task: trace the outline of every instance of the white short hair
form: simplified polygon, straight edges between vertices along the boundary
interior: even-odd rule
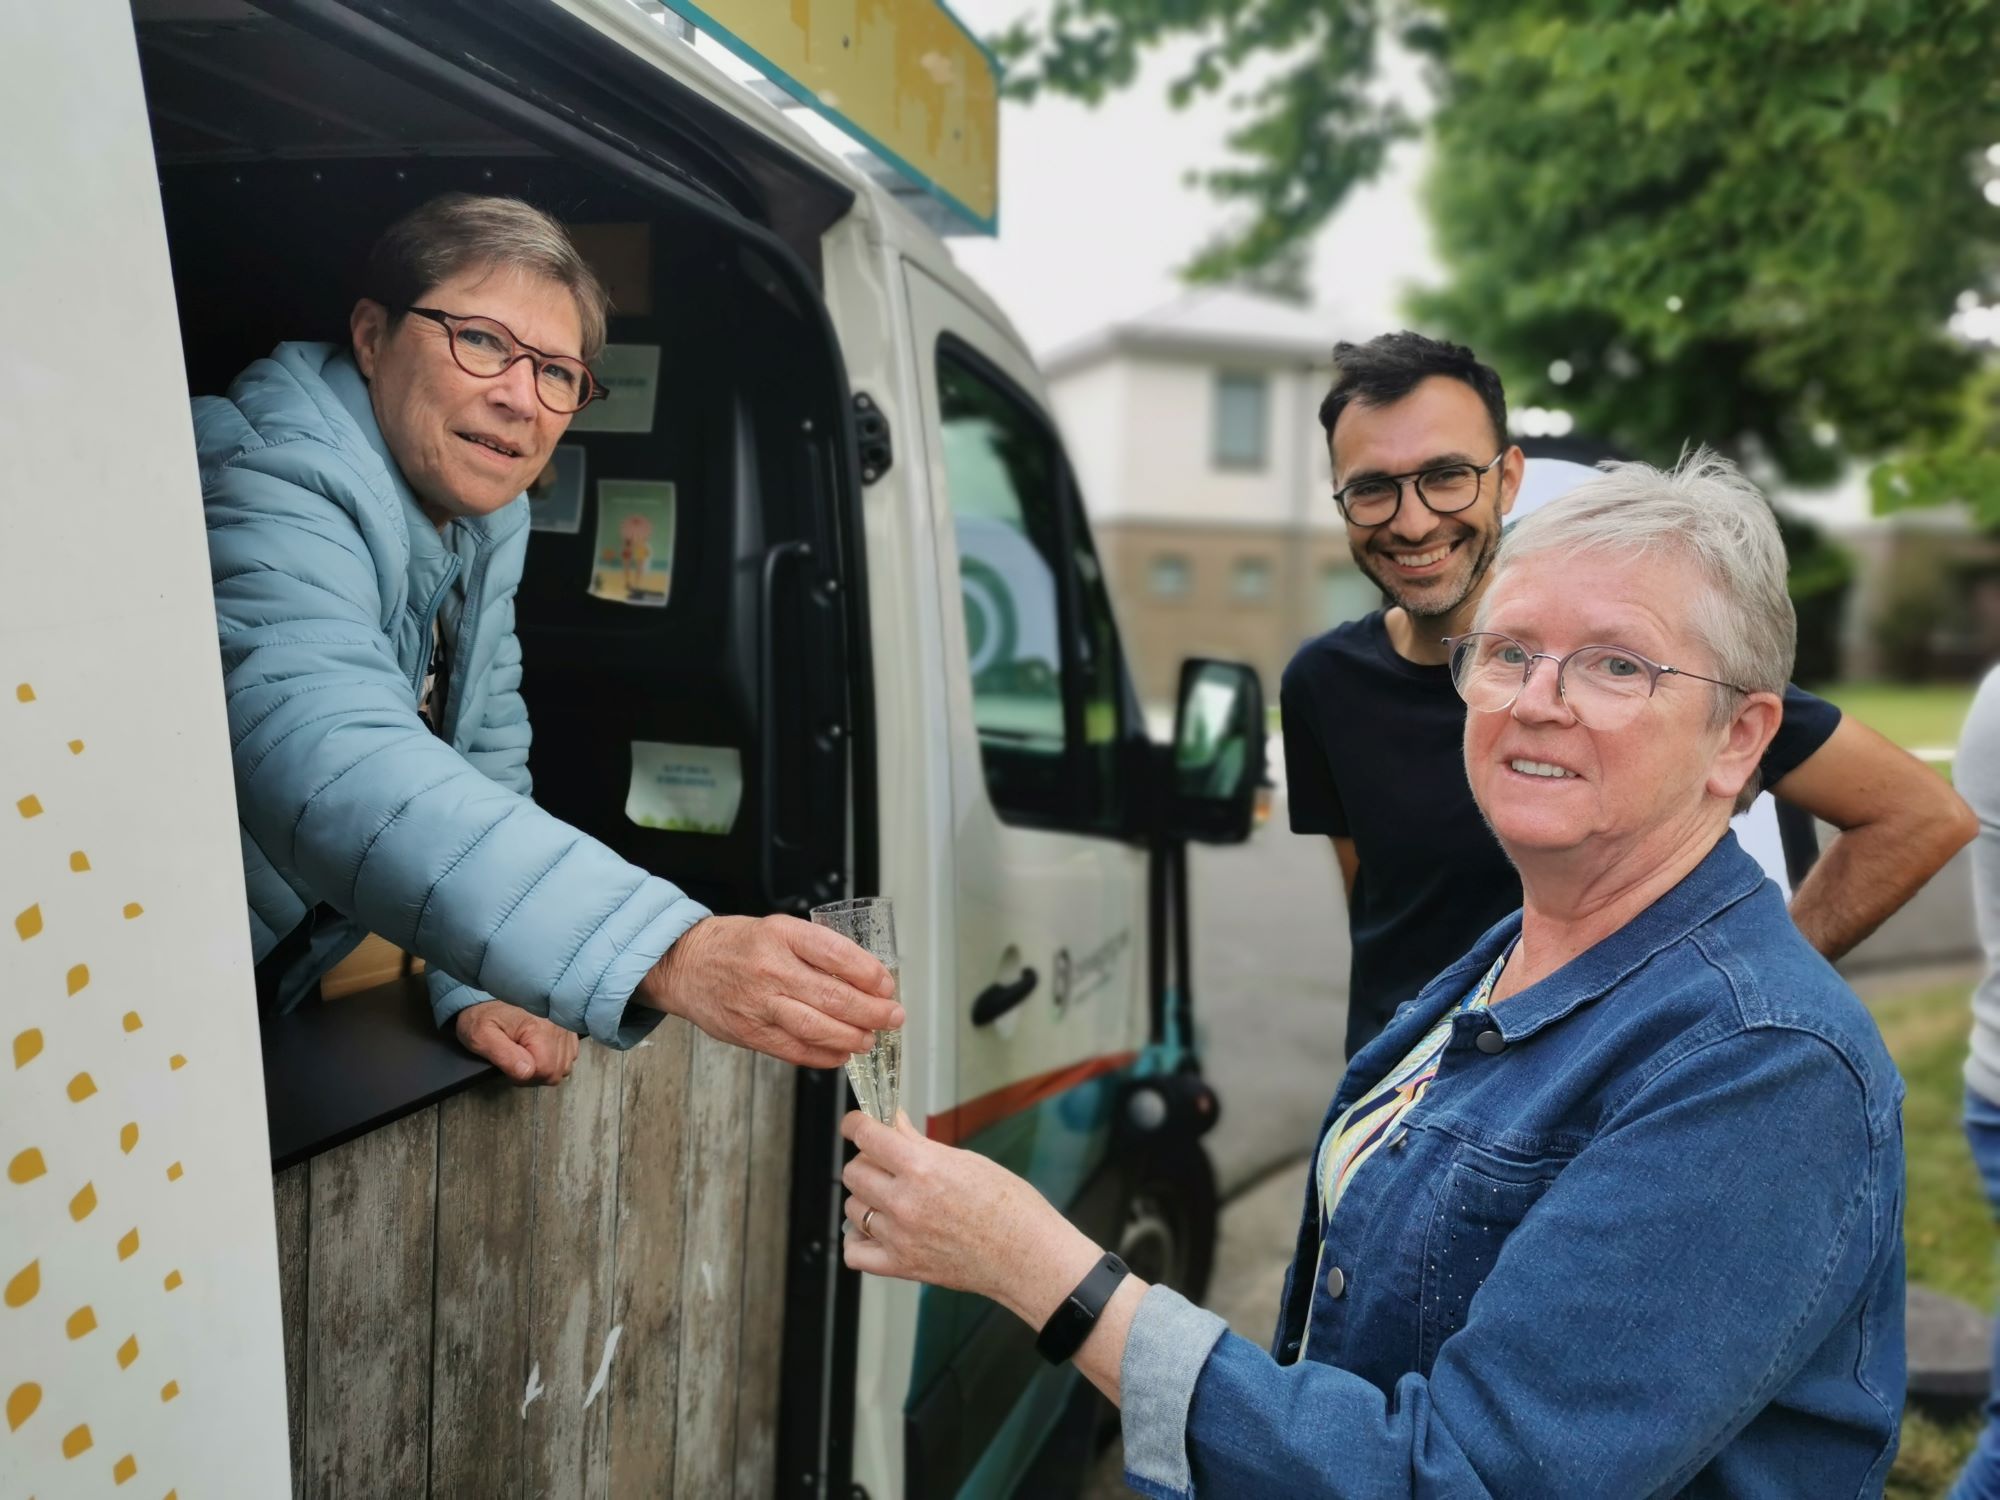
[[[1713,675],[1744,689],[1783,694],[1794,664],[1797,622],[1787,587],[1787,560],[1774,515],[1766,499],[1733,463],[1705,447],[1696,447],[1667,472],[1639,462],[1603,464],[1602,472],[1507,529],[1491,571],[1495,582],[1512,565],[1535,555],[1607,554],[1638,558],[1683,557],[1693,564],[1703,583],[1687,610],[1691,630],[1712,658]],[[1738,696],[1725,687],[1713,687],[1712,723],[1727,723]],[[1492,592],[1490,586],[1478,610],[1477,628],[1484,628]],[[1739,810],[1756,796],[1755,777],[1739,800]]]

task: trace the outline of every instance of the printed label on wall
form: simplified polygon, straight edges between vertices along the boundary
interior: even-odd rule
[[[732,831],[742,799],[741,755],[735,748],[635,741],[631,745],[632,771],[625,811],[630,822],[651,829],[721,835]]]
[[[575,433],[647,434],[654,428],[661,349],[658,345],[608,344],[592,364],[592,373],[607,388],[608,398],[594,401],[573,416],[568,431]]]

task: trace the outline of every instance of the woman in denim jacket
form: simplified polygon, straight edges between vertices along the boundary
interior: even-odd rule
[[[988,1295],[1019,1316],[1121,1406],[1128,1483],[1147,1495],[1627,1497],[1879,1495],[1894,1449],[1904,1391],[1901,1083],[1864,1008],[1789,921],[1782,898],[1728,832],[1778,720],[1796,636],[1781,545],[1767,505],[1728,463],[1699,452],[1669,473],[1623,464],[1520,523],[1505,542],[1474,633],[1453,644],[1454,679],[1467,700],[1466,771],[1480,808],[1521,873],[1526,902],[1427,987],[1351,1065],[1318,1136],[1296,1250],[1271,1348],[1261,1351],[1170,1290],[1126,1276],[1030,1187],[984,1158],[850,1115],[848,1265]]]

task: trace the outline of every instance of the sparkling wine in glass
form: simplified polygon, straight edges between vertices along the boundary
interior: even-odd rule
[[[876,897],[841,901],[812,908],[809,919],[855,942],[888,968],[900,995],[900,979],[892,903],[888,898]],[[902,1031],[898,1029],[876,1032],[871,1050],[850,1057],[845,1067],[860,1107],[879,1123],[893,1125],[900,1103]]]

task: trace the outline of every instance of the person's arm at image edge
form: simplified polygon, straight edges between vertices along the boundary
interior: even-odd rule
[[[1344,896],[1351,906],[1358,872],[1358,854],[1352,837],[1330,836],[1342,880]]]
[[[1794,894],[1791,909],[1796,924],[1811,943],[1831,961],[1842,957],[1898,910],[1977,832],[1977,820],[1943,776],[1851,716],[1843,716],[1825,743],[1773,786],[1772,793],[1840,830]]]

